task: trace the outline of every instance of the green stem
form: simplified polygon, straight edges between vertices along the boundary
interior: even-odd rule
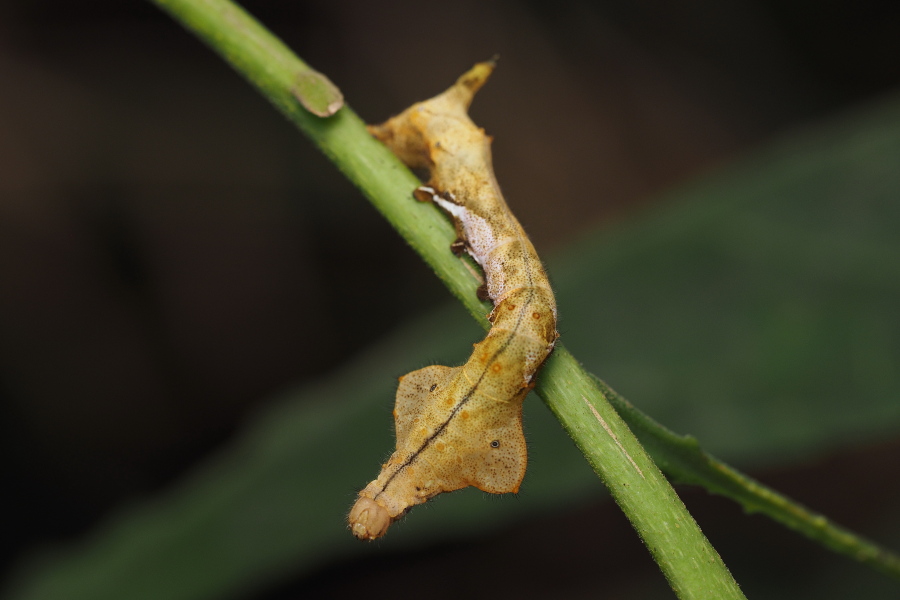
[[[453,236],[453,229],[446,218],[429,205],[409,201],[411,190],[421,183],[390,151],[369,135],[362,120],[346,106],[330,117],[321,118],[306,110],[297,99],[297,82],[313,71],[280,41],[240,7],[227,0],[152,0],[214,50],[318,146],[321,151],[355,184],[419,254],[425,259],[451,290],[475,312],[483,325],[488,324],[484,316],[490,307],[479,302],[474,294],[477,285],[455,256],[447,252],[446,239]]]
[[[585,456],[643,540],[679,598],[744,598],[743,594],[720,558],[663,475],[591,377],[564,347],[558,347],[544,368],[537,390]]]
[[[475,292],[477,284],[468,269],[447,250],[455,234],[446,219],[431,206],[412,202],[410,194],[419,181],[385,148],[369,136],[362,121],[346,106],[329,118],[320,118],[303,109],[296,98],[297,81],[312,70],[241,8],[225,0],[153,0],[214,49],[319,146],[385,216],[483,325],[488,325],[484,316],[489,307],[477,300]],[[594,382],[563,347],[558,347],[542,373],[539,393],[576,442],[638,532],[680,598],[744,598],[724,564],[666,480]]]
[[[710,492],[730,498],[741,505],[748,512],[760,512],[832,550],[858,561],[894,578],[900,578],[900,556],[832,522],[823,515],[812,511],[731,467],[703,450],[693,437],[674,433],[640,411],[597,378],[595,382],[629,426],[662,470],[676,482],[701,486]]]

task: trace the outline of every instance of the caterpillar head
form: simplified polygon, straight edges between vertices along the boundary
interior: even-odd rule
[[[392,519],[387,509],[371,498],[360,497],[351,510],[348,518],[351,531],[355,537],[361,540],[374,540],[384,535],[391,523]]]

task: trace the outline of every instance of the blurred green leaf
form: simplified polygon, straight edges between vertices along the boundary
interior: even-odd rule
[[[551,265],[563,315],[561,330],[568,347],[585,365],[670,429],[696,434],[707,449],[725,459],[746,465],[800,456],[860,440],[895,435],[900,417],[900,152],[900,104],[894,101],[867,113],[794,138],[668,198],[664,207],[633,226],[591,237],[569,247],[565,255]]]
[[[900,101],[894,101],[828,127],[809,131],[670,197],[659,209],[628,225],[582,239],[549,264],[558,293],[564,342],[587,366],[668,427],[695,435],[707,449],[741,466],[804,456],[900,432],[900,249]],[[530,446],[530,469],[519,497],[486,502],[480,492],[458,492],[407,518],[379,545],[358,544],[345,530],[344,517],[357,489],[369,480],[391,448],[392,378],[433,360],[457,364],[482,330],[455,306],[408,326],[329,379],[278,398],[231,447],[166,493],[117,515],[80,544],[34,559],[19,572],[7,594],[9,598],[72,599],[192,599],[234,596],[270,581],[312,569],[336,558],[413,545],[437,537],[463,536],[551,507],[558,509],[588,493],[600,493],[601,484],[551,416],[534,399],[526,401],[526,424]]]

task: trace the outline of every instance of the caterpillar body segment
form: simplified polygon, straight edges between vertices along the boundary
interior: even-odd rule
[[[390,524],[413,507],[441,493],[472,486],[491,493],[517,492],[527,469],[527,451],[521,423],[522,402],[534,384],[534,376],[552,350],[557,339],[555,298],[534,247],[505,202],[493,172],[489,137],[470,120],[467,111],[474,95],[492,74],[493,63],[478,63],[445,92],[369,129],[411,168],[427,168],[431,179],[414,193],[416,199],[434,202],[454,219],[461,247],[482,267],[485,277],[484,293],[495,304],[490,316],[492,326],[485,339],[475,345],[471,356],[462,367],[428,366],[401,377],[394,406],[396,450],[382,467],[380,475],[359,493],[359,498],[349,514],[350,529],[357,538],[369,540],[383,536]]]

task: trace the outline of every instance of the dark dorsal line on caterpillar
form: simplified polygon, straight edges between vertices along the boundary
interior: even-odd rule
[[[488,337],[476,344],[469,360],[461,367],[429,366],[400,377],[395,406],[396,449],[377,478],[362,490],[349,516],[350,529],[357,538],[370,540],[383,536],[390,524],[414,506],[442,493],[472,485],[490,493],[517,492],[526,471],[527,454],[521,423],[522,402],[534,384],[534,375],[552,350],[557,337],[555,300],[544,270],[532,244],[504,201],[491,166],[490,139],[466,114],[473,97],[493,71],[494,63],[480,63],[462,76],[450,89],[432,99],[416,104],[381,125],[369,127],[372,134],[386,144],[408,167],[429,169],[430,180],[413,194],[418,200],[434,202],[454,219],[459,240],[451,249],[465,249],[485,271],[483,294],[493,302]]]

